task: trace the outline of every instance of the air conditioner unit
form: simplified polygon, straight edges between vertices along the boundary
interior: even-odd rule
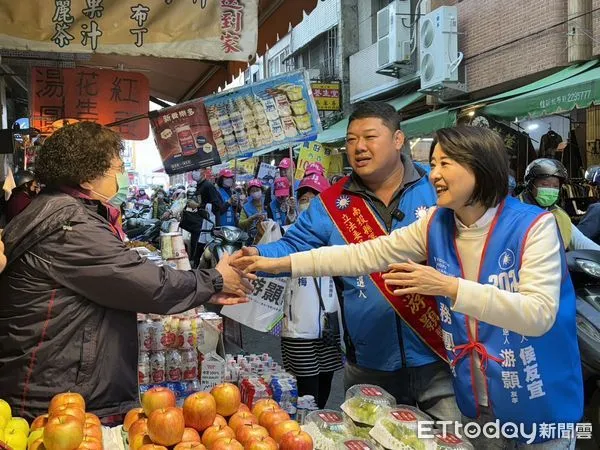
[[[458,67],[462,59],[462,54],[458,50],[458,12],[456,6],[442,6],[422,17],[420,21],[420,33],[419,37],[421,90],[429,92],[444,89],[448,83],[459,83],[459,72]]]
[[[411,13],[410,0],[395,0],[377,13],[377,72],[385,74],[385,71],[393,69],[400,65],[410,65],[412,61],[411,56],[410,33]]]

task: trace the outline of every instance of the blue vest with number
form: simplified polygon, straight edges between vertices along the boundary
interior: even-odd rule
[[[281,226],[285,226],[286,222],[287,214],[281,210],[281,204],[276,198],[272,200],[270,205],[271,211],[273,215],[273,220],[279,224]]]
[[[235,214],[232,206],[230,205],[226,211],[221,216],[220,222],[221,226],[236,226],[235,219]],[[220,186],[219,191],[223,202],[227,202],[231,198],[231,194],[224,188]]]
[[[473,379],[474,364],[473,351],[478,353],[486,380],[489,404],[495,416],[503,423],[523,424],[528,431],[535,423],[577,423],[583,415],[583,385],[576,326],[575,293],[566,265],[565,255],[561,245],[561,272],[547,276],[562,276],[559,306],[555,322],[549,331],[538,337],[526,336],[482,322],[477,322],[476,334],[472,336],[468,325],[469,317],[452,310],[450,300],[445,297],[437,297],[445,345],[453,365],[454,385],[458,406],[464,415],[471,418],[479,417],[479,405]],[[490,229],[481,259],[479,283],[493,285],[500,289],[517,292],[524,245],[529,231],[545,212],[536,207],[523,204],[510,196],[500,206]],[[441,207],[431,218],[428,234],[428,264],[446,275],[462,277],[462,267],[454,244],[456,225],[453,211]],[[535,442],[545,440],[539,432]]]

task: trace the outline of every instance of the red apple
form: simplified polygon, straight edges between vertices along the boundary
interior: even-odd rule
[[[88,436],[84,436],[84,437],[81,444],[80,445],[77,449],[78,450],[103,450],[103,442],[93,437]]]
[[[158,409],[164,409],[176,406],[176,396],[170,389],[162,387],[154,387],[145,392],[142,398],[142,405],[145,415],[149,418],[152,412]]]
[[[289,432],[284,435],[279,443],[279,450],[313,450],[314,446],[313,441],[310,435],[303,431],[299,430]]]
[[[241,412],[247,412],[251,413],[251,411],[249,407],[246,404],[242,403],[241,403],[237,411],[238,413]]]
[[[138,420],[145,417],[144,413],[143,408],[135,408],[129,411],[128,411],[124,419],[123,427],[123,431],[127,432],[133,423],[134,423]]]
[[[239,388],[231,383],[222,383],[212,388],[211,393],[216,402],[216,412],[224,417],[228,417],[234,414],[241,404],[241,394]]]
[[[181,442],[196,442],[201,441],[201,437],[197,431],[193,428],[186,427],[184,430],[183,436],[182,437]]]
[[[288,413],[281,409],[271,408],[273,409],[268,409],[263,412],[259,418],[259,425],[263,426],[269,430],[272,426],[280,422],[291,419]]]
[[[48,420],[48,414],[43,414],[45,415],[39,416],[32,422],[32,423],[30,427],[30,432],[34,431],[38,429],[44,428]]]
[[[100,427],[102,427],[102,424],[99,418],[95,414],[89,413],[86,412],[85,417],[85,424],[94,424]]]
[[[229,425],[236,433],[238,428],[242,425],[251,424],[258,424],[258,419],[249,412],[238,412],[231,416],[229,420]]]
[[[217,414],[214,421],[212,425],[228,426],[227,420],[222,416],[218,414]]]
[[[208,450],[211,450],[212,444],[220,438],[235,438],[235,434],[231,428],[227,426],[213,425],[205,430],[202,436],[202,442]]]
[[[152,412],[148,419],[148,434],[154,443],[166,446],[171,446],[181,442],[185,427],[185,420],[181,409],[174,407],[169,407],[164,409],[159,409]]]
[[[147,432],[147,423],[148,419],[146,418],[142,418],[135,422],[131,425],[128,431],[129,441],[131,441],[132,436],[141,432]]]
[[[81,409],[85,411],[86,406],[84,398],[79,393],[69,392],[56,394],[51,400],[48,409],[50,414],[58,406],[69,403],[73,403],[80,407]]]
[[[183,407],[183,412],[186,426],[193,428],[199,432],[203,432],[207,428],[215,422],[216,414],[216,402],[213,396],[206,392],[197,392],[187,397],[184,402]]]
[[[255,417],[259,418],[263,411],[269,408],[280,408],[279,404],[274,400],[272,399],[262,399],[257,401],[254,405],[252,409],[252,413]]]
[[[244,445],[250,440],[254,438],[267,437],[270,435],[267,429],[259,425],[255,424],[250,424],[248,425],[243,425],[238,428],[236,432],[236,439]]]
[[[83,426],[83,435],[89,437],[97,439],[101,442],[102,442],[102,427],[97,426],[99,425],[95,425],[92,423],[85,423]]]
[[[74,450],[80,445],[83,440],[83,423],[76,418],[70,415],[57,415],[50,418],[44,428],[43,441],[47,450]]]
[[[233,438],[220,438],[215,441],[212,446],[212,450],[244,450],[243,445]]]
[[[285,420],[274,425],[268,430],[272,438],[279,444],[283,436],[287,433],[291,431],[297,431],[301,429],[299,423],[293,420]]]
[[[77,418],[83,425],[85,421],[85,410],[81,409],[79,405],[75,403],[66,403],[55,407],[49,414],[49,418],[59,415],[70,415]]]
[[[260,437],[252,438],[246,442],[244,446],[245,450],[278,450],[278,445],[269,435],[264,437]]]
[[[145,430],[133,435],[129,440],[129,444],[130,450],[138,450],[144,445],[153,443],[150,437]]]
[[[182,442],[176,445],[173,449],[174,450],[207,450],[205,446],[199,441],[195,442],[194,441],[191,441],[187,442]]]

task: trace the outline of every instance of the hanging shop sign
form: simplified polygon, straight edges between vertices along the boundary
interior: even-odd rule
[[[303,143],[300,150],[297,167],[295,173],[295,179],[300,180],[304,179],[304,174],[309,164],[317,162],[321,164],[327,173],[329,165],[331,152],[331,149],[318,142],[312,141]]]
[[[340,81],[334,81],[336,82],[320,83],[312,82],[311,86],[316,105],[319,111],[340,111],[341,109],[340,99],[341,87]]]
[[[321,125],[314,99],[312,95],[308,76],[305,71],[296,71],[275,77],[256,83],[205,98],[206,110],[215,141],[222,159],[231,159],[251,151],[255,153],[270,149],[274,150],[297,142],[307,140],[317,135],[321,130]]]
[[[257,46],[258,14],[258,0],[47,0],[30,0],[26,1],[0,0],[0,10],[3,14],[2,27],[0,31],[0,48],[30,51],[140,55],[175,58],[246,61],[255,54]]]
[[[142,73],[87,68],[65,69],[49,67],[34,67],[31,71],[31,106],[33,126],[45,133],[52,132],[59,120],[68,118],[107,124],[147,113],[149,101],[149,81]],[[148,119],[142,119],[116,126],[115,130],[121,133],[124,139],[135,140],[145,140],[149,134]]]
[[[220,164],[221,160],[212,136],[204,104],[202,99],[195,100],[150,112],[150,122],[154,136],[156,145],[159,150],[165,171],[169,175],[183,173]]]

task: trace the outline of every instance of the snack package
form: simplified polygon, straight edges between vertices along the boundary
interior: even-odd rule
[[[417,437],[418,425],[418,421],[433,421],[431,417],[419,410],[410,406],[399,405],[392,409],[384,416],[378,419],[370,433],[371,437],[386,449],[395,450],[425,450],[429,447],[426,441],[422,440]]]
[[[466,438],[457,436],[457,435],[449,433],[444,435],[441,430],[434,430],[434,437],[431,443],[429,443],[428,448],[432,450],[474,450],[475,448]]]
[[[379,418],[385,415],[395,404],[395,398],[379,386],[362,384],[351,387],[346,394],[346,401],[341,405],[341,409],[355,422],[373,426]]]
[[[318,410],[308,413],[304,421],[303,430],[310,434],[315,444],[315,448],[321,450],[337,450],[338,444],[350,438],[354,437],[355,426],[348,418],[343,416],[340,412],[332,410]]]

